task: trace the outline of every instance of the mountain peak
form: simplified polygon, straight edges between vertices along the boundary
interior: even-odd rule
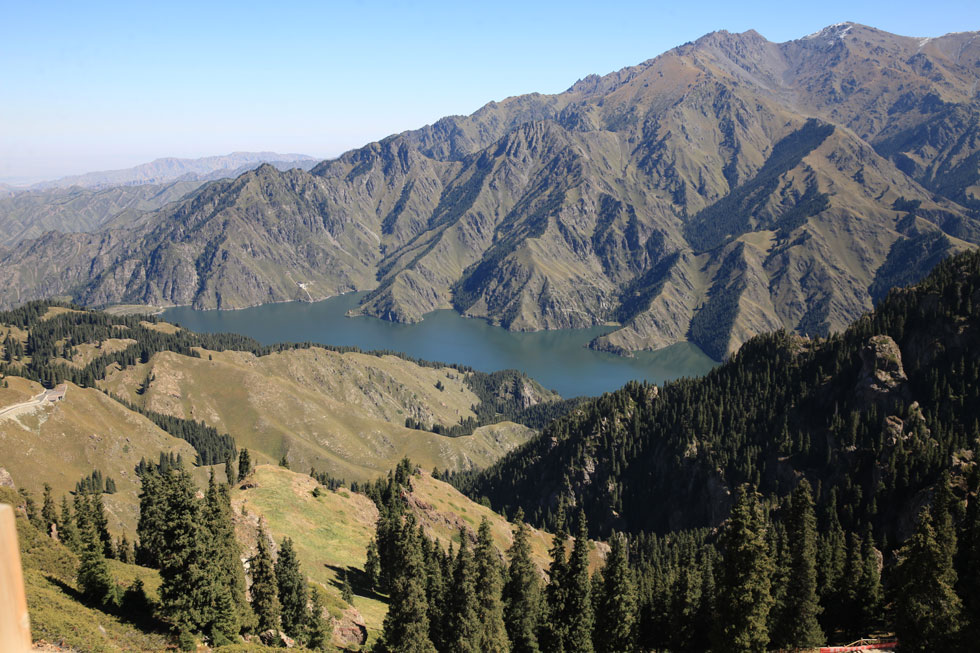
[[[864,27],[850,21],[846,21],[833,24],[811,34],[805,36],[800,40],[823,39],[843,39],[851,32],[854,27]]]

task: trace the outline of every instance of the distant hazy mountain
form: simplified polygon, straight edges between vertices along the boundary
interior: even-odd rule
[[[9,246],[26,239],[36,238],[48,231],[73,232],[95,231],[109,224],[122,225],[144,212],[158,209],[171,202],[179,200],[205,183],[204,181],[175,181],[165,184],[141,184],[92,189],[77,186],[44,190],[23,190],[5,196],[0,188],[0,244]]]
[[[196,159],[162,158],[127,169],[92,172],[39,183],[31,186],[31,190],[43,190],[76,186],[87,188],[102,188],[125,185],[148,184],[164,184],[179,180],[186,181],[204,181],[236,176],[263,163],[292,164],[282,169],[293,167],[310,169],[320,160],[303,154],[280,154],[272,152],[234,152],[228,155],[205,157]]]
[[[305,297],[324,298],[348,290],[372,290],[360,309],[367,314],[411,323],[433,309],[448,307],[517,330],[583,327],[615,320],[622,327],[592,345],[616,351],[658,348],[689,339],[717,358],[730,353],[753,334],[781,328],[812,334],[842,329],[895,284],[917,281],[945,254],[980,243],[980,38],[973,32],[928,39],[902,37],[848,22],[787,43],[771,43],[755,32],[713,33],[616,74],[586,77],[561,94],[519,96],[348,152],[311,170],[281,172],[269,165],[207,186],[180,202],[95,234],[48,234],[0,258],[0,299],[6,305],[59,293],[89,304],[136,302],[230,308]]]
[[[266,162],[280,170],[298,168],[309,170],[320,160],[302,155],[266,153],[237,153],[228,156],[194,160],[182,159],[162,159],[133,169],[103,173],[93,173],[38,185],[28,189],[0,184],[0,246],[9,246],[26,239],[38,237],[48,231],[73,232],[91,232],[107,226],[126,226],[129,221],[142,213],[159,209],[171,202],[179,200],[209,181],[236,177]],[[209,165],[233,164],[243,160],[252,160],[233,168],[220,167],[205,173]],[[185,172],[174,179],[169,176],[187,168],[196,168],[202,172]],[[101,183],[100,179],[129,179],[117,184]],[[279,160],[267,161],[264,157],[286,157]],[[161,181],[151,182],[153,175],[158,175]],[[62,182],[70,184],[66,186],[53,186]]]

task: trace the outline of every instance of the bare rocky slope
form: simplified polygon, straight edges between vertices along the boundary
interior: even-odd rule
[[[563,94],[518,96],[362,147],[307,171],[262,167],[232,180],[212,183],[182,202],[93,234],[47,234],[0,258],[0,302],[6,305],[58,294],[92,305],[116,303],[189,304],[203,308],[234,308],[276,301],[326,297],[350,290],[371,290],[359,310],[386,319],[412,323],[433,309],[449,307],[517,331],[578,327],[613,321],[622,326],[592,344],[613,351],[653,349],[690,339],[715,358],[727,357],[752,335],[782,327],[812,335],[841,329],[895,285],[919,280],[943,255],[980,243],[980,95],[980,38],[973,32],[926,39],[899,36],[847,22],[792,42],[772,44],[757,33],[713,33],[631,68],[579,81]]]

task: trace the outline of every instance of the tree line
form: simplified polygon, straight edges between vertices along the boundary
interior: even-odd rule
[[[378,651],[554,651],[584,653],[667,651],[755,652],[806,649],[895,631],[904,651],[969,651],[980,632],[980,511],[975,500],[966,508],[948,490],[938,492],[919,517],[914,534],[886,560],[870,534],[845,533],[838,522],[820,525],[810,483],[803,479],[781,505],[772,510],[749,483],[738,488],[730,516],[719,531],[684,531],[667,536],[611,534],[602,566],[590,565],[591,544],[584,512],[579,510],[572,539],[562,510],[549,553],[550,565],[545,574],[532,561],[527,527],[520,512],[516,515],[512,544],[502,559],[492,542],[489,523],[484,519],[475,535],[464,527],[447,549],[427,535],[402,498],[412,479],[411,466],[402,465],[385,480],[376,482],[369,493],[379,504],[380,517],[367,553],[367,575],[376,590],[390,593],[390,607]],[[971,492],[980,484],[980,474],[973,473]]]

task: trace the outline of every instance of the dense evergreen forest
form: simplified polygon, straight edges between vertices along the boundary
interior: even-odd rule
[[[913,535],[884,560],[871,531],[846,533],[831,513],[829,527],[820,531],[810,483],[804,479],[773,509],[749,483],[738,487],[729,517],[719,530],[686,530],[666,536],[611,534],[601,567],[590,570],[590,543],[585,512],[579,510],[573,523],[559,510],[546,576],[532,564],[526,525],[519,508],[511,546],[502,562],[492,543],[489,523],[484,519],[475,535],[465,527],[447,551],[429,537],[406,506],[402,489],[412,483],[413,467],[404,460],[393,474],[365,489],[380,508],[375,537],[367,550],[366,574],[373,588],[391,596],[383,636],[375,651],[449,651],[621,653],[640,651],[678,651],[755,652],[810,649],[832,642],[844,643],[866,637],[899,638],[902,651],[971,651],[980,625],[980,513],[974,499],[967,510],[950,490],[949,477],[943,477],[930,505],[922,509]],[[968,491],[975,497],[980,477],[975,470]]]
[[[735,489],[746,482],[758,488],[769,508],[791,492],[802,477],[811,483],[820,515],[833,515],[847,531],[862,533],[870,525],[876,541],[890,545],[908,538],[918,510],[945,471],[952,473],[954,491],[964,498],[965,474],[980,431],[980,253],[971,252],[943,261],[922,284],[891,292],[876,310],[842,333],[812,341],[782,332],[751,339],[730,361],[701,378],[676,381],[659,387],[635,382],[584,405],[547,426],[541,435],[483,472],[454,478],[458,486],[475,498],[487,497],[495,508],[512,515],[520,506],[532,523],[553,527],[562,504],[585,510],[592,535],[606,536],[613,531],[666,534],[677,530],[717,526],[729,513]]]

